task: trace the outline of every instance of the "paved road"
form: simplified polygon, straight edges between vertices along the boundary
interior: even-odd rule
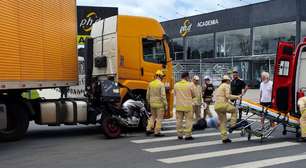
[[[267,167],[288,168],[286,167],[305,168],[306,162],[306,149],[305,144],[295,143],[295,135],[291,134],[282,137],[280,129],[274,134],[272,139],[265,140],[262,145],[259,140],[254,137],[252,141],[247,141],[247,137],[241,137],[239,132],[236,132],[230,136],[235,141],[231,144],[225,145],[221,143],[218,131],[212,128],[201,131],[194,132],[195,141],[177,140],[175,134],[175,121],[172,119],[164,122],[164,133],[168,136],[161,138],[146,137],[143,133],[129,133],[118,139],[112,140],[105,139],[101,133],[99,128],[94,126],[64,127],[39,127],[32,124],[28,135],[24,140],[16,142],[0,144],[0,168],[38,168],[42,167],[47,168],[61,167],[88,168],[172,168],[203,167],[207,168],[222,167],[228,168],[233,167],[246,168]]]
[[[164,132],[167,136],[163,138],[146,137],[143,133],[131,133],[122,136],[122,138],[111,140],[104,139],[97,127],[67,127],[57,128],[33,127],[25,139],[18,142],[0,144],[0,158],[1,168],[12,168],[21,167],[26,168],[41,167],[52,168],[56,167],[95,168],[173,168],[200,167],[210,168],[217,167],[249,167],[272,166],[280,168],[291,167],[299,168],[304,168],[306,163],[305,146],[295,142],[294,135],[280,136],[280,130],[270,139],[261,144],[259,140],[255,139],[248,142],[246,137],[240,137],[239,132],[232,134],[231,137],[235,143],[227,145],[221,144],[218,131],[211,128],[204,131],[199,131],[194,133],[195,140],[190,142],[177,140],[175,134],[175,120],[169,120],[164,122],[165,131]]]

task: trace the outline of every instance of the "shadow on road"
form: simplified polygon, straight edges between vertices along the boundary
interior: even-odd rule
[[[38,129],[31,130],[31,127],[25,138],[25,140],[38,139],[42,139],[47,138],[45,139],[53,138],[51,139],[66,138],[72,138],[93,135],[103,135],[103,133],[100,127],[98,126],[85,126],[79,127],[76,126],[72,127],[66,127],[68,128],[62,127],[46,127]]]

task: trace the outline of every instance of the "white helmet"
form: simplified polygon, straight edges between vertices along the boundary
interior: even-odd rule
[[[199,76],[195,75],[193,78],[194,80],[199,81],[200,80]]]
[[[210,76],[206,76],[205,75],[204,80],[210,80]]]

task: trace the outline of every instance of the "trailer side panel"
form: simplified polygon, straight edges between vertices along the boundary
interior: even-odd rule
[[[77,50],[76,37],[77,33],[76,18],[76,0],[47,0],[41,1],[31,0],[27,1],[19,0],[5,0],[0,2],[0,18],[2,22],[0,29],[2,33],[0,52],[0,90],[9,89],[44,88],[74,85],[77,84]]]

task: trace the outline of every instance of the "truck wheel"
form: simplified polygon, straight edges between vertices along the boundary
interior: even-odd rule
[[[106,137],[107,138],[112,139],[120,137],[122,130],[121,126],[117,119],[114,118],[110,116],[105,116],[102,120],[102,127],[104,134]]]
[[[27,130],[29,126],[29,117],[28,115],[22,107],[18,104],[7,104],[7,120],[8,118],[7,125],[7,129],[2,131],[0,131],[0,141],[16,141],[22,139],[27,131]]]

